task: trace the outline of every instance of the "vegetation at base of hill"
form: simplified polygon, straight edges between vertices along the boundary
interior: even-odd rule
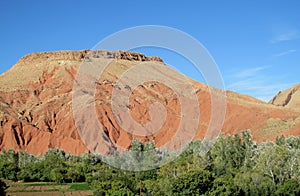
[[[16,181],[33,182],[51,182],[62,183],[87,182],[96,195],[137,195],[141,193],[151,195],[300,195],[300,137],[277,138],[275,142],[270,142],[258,144],[252,141],[249,131],[243,131],[240,135],[228,136],[220,136],[214,143],[207,141],[197,141],[191,142],[184,152],[174,161],[156,169],[137,172],[118,169],[110,166],[103,162],[100,155],[92,154],[86,154],[78,156],[69,154],[57,149],[51,149],[43,156],[36,157],[25,152],[16,152],[12,150],[3,150],[0,156],[0,178]],[[137,152],[135,159],[140,159],[140,152],[151,148],[155,149],[153,143],[143,144],[134,140],[131,149]],[[87,185],[74,185],[73,189],[88,189]],[[158,159],[154,153],[149,161],[153,164]],[[0,181],[0,196],[6,185]]]

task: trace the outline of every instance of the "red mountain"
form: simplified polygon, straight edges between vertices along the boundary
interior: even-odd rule
[[[56,147],[71,153],[79,154],[91,150],[84,143],[77,128],[82,126],[89,138],[95,137],[92,132],[89,136],[89,125],[84,122],[95,117],[87,115],[77,116],[79,124],[75,126],[74,113],[74,104],[72,100],[74,93],[74,82],[81,64],[86,58],[89,51],[66,51],[35,53],[25,56],[20,60],[9,70],[0,76],[0,149],[7,149],[24,150],[37,155],[45,152],[50,148]],[[159,57],[147,57],[139,53],[119,51],[115,52],[95,51],[91,53],[93,58],[104,58],[112,61],[100,77],[95,80],[96,89],[93,104],[95,108],[96,118],[104,131],[101,136],[105,139],[103,144],[94,144],[94,148],[102,148],[113,149],[116,145],[128,149],[132,139],[136,138],[143,141],[154,140],[157,146],[162,146],[171,140],[182,121],[180,100],[170,86],[154,81],[145,82],[133,89],[127,86],[118,86],[118,80],[136,65],[142,62],[154,62],[164,67],[167,71],[162,73],[167,81],[177,81],[176,72],[165,65]],[[252,97],[229,91],[224,94],[219,90],[210,87],[204,84],[188,79],[195,91],[200,113],[198,119],[200,124],[196,128],[196,134],[192,137],[188,131],[186,137],[201,138],[207,136],[208,130],[219,129],[217,125],[210,123],[212,118],[212,95],[217,95],[225,100],[226,111],[224,124],[220,126],[223,133],[235,134],[245,129],[251,130],[254,140],[260,142],[274,139],[281,135],[300,135],[300,112],[299,85],[280,93],[268,104]],[[126,88],[131,92],[127,107],[132,118],[140,124],[147,124],[151,119],[151,104],[157,102],[165,108],[166,117],[158,131],[146,136],[137,135],[133,132],[126,131],[124,127],[120,126],[111,106],[113,89]],[[134,79],[138,80],[147,71],[146,70],[137,70]],[[182,125],[187,129],[194,129],[187,123]],[[130,127],[134,124],[123,122],[124,126]],[[83,104],[85,94],[83,92],[80,98]],[[154,110],[156,116],[162,111]],[[186,108],[191,111],[196,108]],[[151,71],[147,70],[148,75]]]

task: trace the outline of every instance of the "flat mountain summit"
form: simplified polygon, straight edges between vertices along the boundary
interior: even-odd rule
[[[177,80],[172,73],[176,72],[165,65],[160,57],[149,57],[135,52],[117,51],[113,52],[105,51],[93,51],[83,50],[81,51],[65,51],[34,53],[24,56],[9,70],[0,76],[0,149],[8,149],[23,150],[36,155],[45,153],[49,148],[58,148],[70,153],[79,154],[94,150],[87,147],[81,137],[75,124],[72,101],[74,82],[81,64],[87,57],[108,59],[112,60],[103,73],[95,82],[96,86],[94,104],[97,118],[103,128],[106,146],[120,146],[124,148],[129,148],[133,139],[138,139],[142,141],[149,141],[154,140],[157,146],[162,146],[172,138],[181,122],[181,117],[180,113],[181,107],[179,100],[175,93],[167,86],[158,82],[152,81],[144,83],[131,90],[131,94],[127,107],[133,119],[140,124],[144,124],[150,121],[151,112],[149,106],[156,101],[166,108],[166,117],[165,121],[158,131],[144,137],[128,132],[118,124],[117,118],[113,113],[111,105],[111,99],[114,88],[121,88],[115,85],[120,77],[140,62],[156,62],[170,70],[161,74],[170,81]],[[278,136],[300,135],[300,85],[296,85],[290,89],[280,92],[268,103],[263,102],[252,97],[229,91],[226,92],[226,108],[225,119],[220,131],[225,134],[234,134],[246,129],[251,131],[254,140],[258,142],[273,140]],[[212,88],[207,85],[189,79],[195,91],[198,102],[200,114],[198,119],[199,123],[194,139],[204,139],[210,126],[211,116],[211,94]],[[82,121],[86,120],[88,116],[80,116]],[[146,70],[138,70],[136,77],[141,73]]]

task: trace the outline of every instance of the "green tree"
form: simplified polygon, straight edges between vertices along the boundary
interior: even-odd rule
[[[48,181],[46,180],[54,181],[60,183],[66,181],[64,180],[68,178],[66,177],[67,169],[66,171],[67,166],[65,160],[66,160],[64,152],[56,149],[50,149],[45,155],[43,161],[42,159],[43,169],[43,175],[41,179],[43,181]]]
[[[241,195],[242,191],[240,189],[234,182],[234,180],[232,176],[228,176],[225,175],[218,177],[213,181],[213,186],[211,190],[208,195],[215,196],[220,196],[218,195],[226,196],[237,195]]]
[[[17,181],[17,174],[19,170],[19,168],[14,163],[8,162],[0,162],[0,176],[5,179],[16,181]]]
[[[280,146],[273,143],[267,143],[265,144],[261,144],[255,167],[256,170],[262,174],[267,176],[271,178],[274,184],[281,183],[291,178],[298,178],[300,174],[299,170],[300,158],[299,150],[289,149],[286,145]]]
[[[247,171],[249,172],[242,172],[237,174],[234,179],[234,183],[237,188],[238,192],[235,193],[239,193],[243,195],[273,195],[276,189],[275,185],[270,178],[262,175],[258,173]]]
[[[152,180],[147,180],[143,182],[143,187],[145,191],[146,194],[144,195],[167,195],[172,195],[170,179],[166,178],[160,178],[162,179]]]
[[[255,164],[254,158],[258,152],[257,144],[256,143],[252,141],[252,136],[249,130],[243,130],[242,132],[242,136],[244,152],[244,162],[242,166],[244,171],[247,171],[251,169]]]
[[[210,190],[212,186],[213,178],[209,171],[201,170],[191,170],[181,175],[176,177],[173,181],[171,186],[171,190],[173,195],[200,195],[205,193],[209,190]]]
[[[300,136],[296,137],[295,136],[291,136],[287,138],[286,140],[286,144],[289,148],[298,149],[299,151],[300,147]]]
[[[9,150],[7,151],[3,149],[1,154],[0,157],[0,177],[4,178],[5,179],[16,181],[17,179],[17,174],[19,170],[18,163],[18,154],[13,150]]]
[[[65,168],[61,167],[62,168],[55,168],[50,171],[50,175],[49,176],[51,181],[53,181],[57,183],[61,183],[65,182],[67,178],[66,175],[67,172],[66,172]]]
[[[282,134],[281,137],[276,137],[275,143],[280,146],[282,146],[286,145],[286,139]]]
[[[194,141],[192,145],[193,153],[192,162],[195,167],[195,168],[199,168],[199,167],[206,170],[212,170],[212,163],[211,150],[213,142],[209,140],[206,139],[202,142],[199,140]]]
[[[292,195],[296,196],[300,195],[300,184],[297,180],[293,179],[289,179],[283,183],[278,185],[278,188],[276,192],[276,195],[283,196],[292,196]]]
[[[233,136],[226,135],[225,139],[222,135],[213,146],[211,151],[211,155],[213,159],[213,169],[214,171],[217,176],[224,175],[234,175],[243,164],[244,163],[245,155],[245,149],[241,139],[239,135],[237,134]]]
[[[21,180],[25,182],[44,181],[48,181],[48,177],[47,179],[45,179],[44,174],[44,166],[43,162],[39,161],[35,161],[37,162],[33,162],[30,164],[26,164],[24,167],[20,168],[20,170],[17,175],[19,181],[20,180]]]
[[[18,152],[18,167],[20,168],[24,167],[29,164],[33,164],[32,163],[37,161],[37,158],[32,155],[27,153],[28,152],[23,151],[19,151],[21,152]]]
[[[84,182],[85,180],[85,176],[83,172],[83,168],[80,165],[76,164],[78,165],[70,166],[67,168],[66,177],[67,179],[66,180],[73,183],[74,182]]]
[[[97,182],[93,183],[93,187],[97,190],[93,193],[96,195],[102,196],[103,195],[120,196],[128,196],[135,195],[126,185],[123,181],[107,181],[103,182]]]

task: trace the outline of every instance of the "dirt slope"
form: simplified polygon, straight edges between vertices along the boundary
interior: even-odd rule
[[[35,53],[25,56],[11,69],[0,76],[0,149],[9,149],[24,150],[37,155],[45,152],[50,148],[56,147],[71,153],[79,154],[91,150],[82,141],[74,120],[72,100],[73,92],[73,86],[79,66],[89,51],[66,51]],[[166,120],[158,131],[146,137],[138,136],[125,130],[118,123],[112,111],[111,102],[112,93],[114,88],[122,88],[116,85],[117,80],[128,70],[141,62],[156,62],[165,66],[159,57],[147,57],[138,53],[118,51],[116,52],[96,51],[91,54],[93,58],[104,58],[113,60],[100,78],[96,81],[95,104],[97,118],[104,131],[103,135],[106,139],[105,144],[108,149],[118,146],[128,148],[132,139],[136,138],[143,141],[154,140],[157,146],[164,146],[176,133],[176,129],[180,124],[182,116],[180,114],[181,106],[178,98],[169,86],[154,81],[145,83],[131,90],[131,95],[127,106],[133,119],[142,124],[150,121],[149,107],[151,103],[158,102],[166,108]],[[279,94],[271,103],[265,103],[251,97],[231,92],[226,92],[226,118],[222,127],[222,132],[231,134],[238,133],[244,129],[250,129],[255,140],[260,141],[272,140],[279,135],[300,135],[300,111],[289,108],[297,106],[297,90],[288,103],[289,107],[278,107]],[[211,89],[206,85],[190,80],[194,87],[199,104],[200,117],[195,138],[204,138],[210,126],[211,114]],[[171,74],[175,72],[167,67],[168,71],[163,73],[165,77],[171,81],[177,79]],[[92,118],[86,115],[78,117],[83,121]],[[137,70],[141,73],[146,70]],[[188,122],[185,127],[189,129]],[[128,123],[128,127],[133,126]]]

